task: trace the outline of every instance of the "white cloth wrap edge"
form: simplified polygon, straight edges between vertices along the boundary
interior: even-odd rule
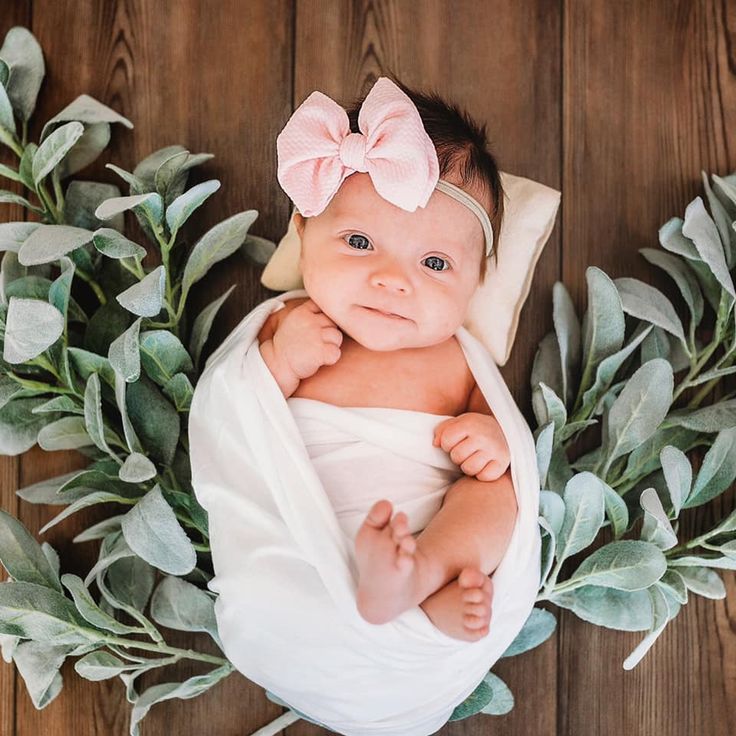
[[[534,606],[540,583],[539,480],[533,436],[487,349],[462,326],[455,333],[479,387],[505,434],[511,453],[511,473],[517,497],[518,517],[506,554],[494,573],[493,613],[489,635],[474,643],[451,638],[438,630],[418,605],[385,625],[372,625],[362,618],[356,608],[357,575],[337,519],[311,461],[285,399],[260,354],[257,335],[269,315],[290,299],[308,295],[304,289],[295,289],[266,300],[251,310],[210,356],[196,386],[190,410],[188,433],[194,493],[209,517],[210,544],[215,575],[207,587],[218,594],[214,609],[226,656],[239,671],[309,717],[346,736],[428,736],[446,723],[454,708],[470,694],[519,633]]]

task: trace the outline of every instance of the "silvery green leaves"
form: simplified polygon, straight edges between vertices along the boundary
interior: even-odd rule
[[[189,256],[184,271],[182,282],[182,300],[185,299],[192,285],[202,278],[215,263],[226,258],[237,250],[244,241],[250,227],[259,214],[256,210],[249,210],[237,214],[217,224],[206,233],[198,240]]]
[[[14,113],[25,123],[29,120],[35,109],[38,93],[45,74],[45,66],[42,50],[36,39],[28,29],[21,26],[14,26],[8,31],[0,48],[0,58],[12,72],[3,82]],[[6,114],[4,121],[4,126],[13,124]],[[15,132],[14,125],[10,131]]]
[[[164,499],[160,489],[157,485],[123,517],[121,526],[123,535],[130,548],[140,557],[153,566],[173,575],[189,574],[196,564],[196,553],[190,541],[179,524],[171,507]]]
[[[606,438],[601,451],[606,458],[601,477],[606,478],[609,467],[615,459],[630,452],[649,438],[657,429],[664,419],[671,405],[674,380],[670,363],[664,359],[658,358],[649,361],[640,367],[628,381],[619,395],[614,400],[607,413]]]
[[[161,265],[148,274],[138,283],[133,285],[116,296],[117,301],[130,312],[142,317],[156,317],[164,306],[164,295],[166,279],[165,267]]]
[[[13,364],[22,363],[37,357],[57,341],[64,331],[65,320],[63,314],[55,307],[47,302],[36,299],[15,298],[11,297],[9,301],[5,329],[3,356],[5,362]]]

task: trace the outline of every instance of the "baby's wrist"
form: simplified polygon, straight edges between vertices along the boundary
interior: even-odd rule
[[[259,348],[263,359],[286,398],[292,395],[299,386],[300,380],[288,363],[276,350],[272,338],[260,343]]]

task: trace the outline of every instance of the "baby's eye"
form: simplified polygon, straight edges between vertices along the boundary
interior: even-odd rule
[[[348,236],[347,241],[351,247],[361,250],[366,250],[370,243],[366,237],[357,233],[353,233]],[[448,261],[438,256],[431,256],[424,260],[430,264],[429,269],[440,272],[451,269]],[[442,264],[447,264],[446,268],[441,267]],[[440,266],[439,268],[435,266]]]
[[[364,236],[356,233],[352,233],[348,238],[348,242],[351,243],[351,248],[353,244],[357,243],[356,249],[367,249],[365,244],[369,244],[368,239]]]
[[[443,263],[447,264],[447,268],[435,268],[431,265],[429,266],[431,270],[440,271],[449,270],[450,267],[448,262],[444,259],[440,257],[436,256],[431,256],[424,260],[429,263],[439,264]]]

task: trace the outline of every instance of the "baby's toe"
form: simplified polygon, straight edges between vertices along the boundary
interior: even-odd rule
[[[462,598],[463,602],[468,603],[483,603],[490,597],[485,594],[481,588],[471,588],[462,592]]]
[[[474,616],[466,614],[463,617],[463,623],[465,627],[471,630],[476,631],[488,625],[488,623],[486,619],[482,617]]]
[[[461,572],[458,578],[458,583],[460,587],[464,589],[473,588],[481,588],[488,577],[480,569],[473,567],[465,567]]]
[[[366,522],[370,525],[378,529],[382,529],[389,522],[393,508],[391,502],[385,499],[383,499],[373,504],[366,518]]]

